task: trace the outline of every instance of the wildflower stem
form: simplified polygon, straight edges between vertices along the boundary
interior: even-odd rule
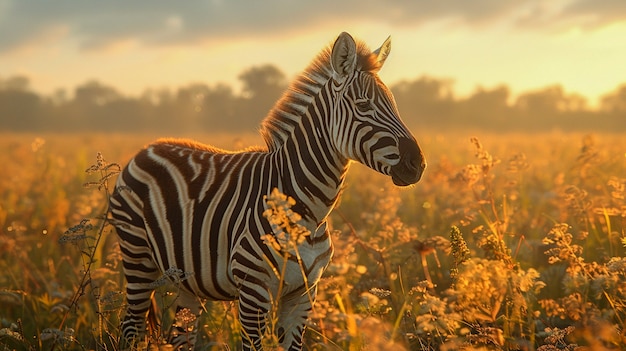
[[[120,166],[114,163],[108,165],[100,153],[97,154],[97,163],[86,170],[87,174],[97,170],[101,175],[100,185],[97,190],[105,192],[106,205],[102,217],[102,222],[97,232],[93,246],[87,246],[88,250],[81,255],[83,261],[84,271],[77,289],[70,300],[69,307],[63,316],[59,325],[58,330],[62,330],[69,317],[70,311],[77,306],[79,299],[84,295],[86,287],[92,283],[91,272],[93,266],[96,261],[95,258],[96,251],[103,236],[104,231],[107,224],[107,215],[110,209],[109,201],[110,195],[108,183],[113,175],[119,172]],[[100,304],[96,304],[98,314],[100,319],[101,313]],[[56,337],[50,349],[56,348],[57,339]],[[101,327],[99,328],[100,334],[98,339],[102,345]],[[102,322],[99,322],[100,327]]]
[[[421,265],[422,265],[425,278],[430,284],[433,284],[433,282],[430,275],[428,267],[427,259],[425,254],[419,253],[421,260]]]

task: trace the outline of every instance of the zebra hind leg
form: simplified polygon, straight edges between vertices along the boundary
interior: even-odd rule
[[[127,349],[134,350],[138,348],[142,343],[147,345],[149,341],[146,336],[146,323],[149,313],[155,313],[153,299],[154,289],[147,287],[139,287],[135,284],[128,283],[127,288],[127,307],[125,315],[121,325],[122,332],[121,349],[125,350]],[[134,278],[126,277],[130,281]],[[155,328],[155,325],[151,325],[151,328]]]
[[[168,344],[173,346],[177,350],[193,350],[197,336],[197,332],[198,318],[202,311],[202,302],[197,296],[185,290],[181,290],[175,302],[176,310],[175,320],[170,328],[168,335]]]
[[[127,282],[126,291],[126,298],[127,304],[126,313],[121,325],[122,333],[120,344],[122,350],[134,350],[138,349],[141,343],[147,345],[148,341],[146,337],[146,321],[153,305],[154,288],[153,283],[160,275],[159,271],[151,258],[151,253],[147,244],[143,247],[132,246],[127,242],[120,240],[120,245],[122,256],[124,273]],[[118,232],[122,232],[120,236],[129,234],[125,233],[118,229]],[[151,325],[151,329],[158,327],[155,325]]]

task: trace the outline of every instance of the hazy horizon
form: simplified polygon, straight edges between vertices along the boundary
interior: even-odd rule
[[[26,78],[26,90],[34,93],[43,98],[54,98],[61,93],[65,99],[73,99],[77,89],[94,84],[113,89],[123,97],[137,99],[148,94],[152,94],[165,91],[172,93],[197,85],[205,86],[209,88],[217,88],[221,86],[231,88],[234,94],[242,94],[243,85],[241,81],[241,75],[245,72],[256,69],[269,66],[277,68],[281,73],[285,74],[285,91],[288,85],[300,72],[288,77],[278,66],[268,63],[243,68],[231,81],[207,81],[199,80],[184,82],[174,85],[146,86],[135,91],[126,90],[123,85],[117,86],[114,82],[110,84],[105,80],[94,78],[88,78],[71,86],[59,86],[48,91],[34,86],[30,76],[24,75],[16,75],[4,77],[0,76],[0,89],[6,88],[5,83],[17,79]],[[485,91],[491,91],[503,88],[510,92],[508,103],[514,103],[516,99],[525,94],[539,92],[556,87],[562,88],[563,92],[571,96],[581,96],[585,101],[586,107],[592,110],[599,108],[601,98],[609,95],[616,94],[626,86],[626,77],[614,87],[600,93],[593,99],[558,82],[551,83],[523,90],[515,90],[513,86],[505,82],[492,86],[477,85],[473,89],[466,91],[459,91],[458,87],[462,83],[452,77],[440,77],[424,74],[420,76],[402,78],[396,81],[384,81],[387,86],[392,87],[404,83],[409,83],[426,79],[439,82],[449,82],[449,88],[450,97],[458,100],[466,99]]]

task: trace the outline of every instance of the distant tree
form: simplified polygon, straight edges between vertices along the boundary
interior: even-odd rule
[[[195,83],[180,88],[177,92],[176,97],[176,101],[177,105],[176,114],[168,116],[166,123],[176,130],[181,131],[191,131],[198,130],[208,118],[205,106],[205,99],[211,90],[205,83]]]
[[[144,102],[146,104],[153,107],[153,111],[145,117],[144,126],[144,130],[154,132],[162,132],[169,129],[176,128],[175,123],[175,118],[179,113],[179,108],[178,93],[166,88],[161,88],[159,89],[151,89],[144,92],[141,98]]]
[[[460,117],[463,121],[465,125],[493,129],[498,129],[505,128],[516,122],[512,120],[511,109],[509,105],[510,91],[508,87],[502,85],[490,90],[478,87],[475,92],[466,99],[459,102],[460,106],[457,110]]]
[[[104,118],[102,120],[103,123],[98,125],[101,131],[115,131],[135,133],[139,133],[158,130],[163,127],[153,118],[155,115],[155,107],[145,100],[133,98],[125,98],[114,100],[102,106],[96,108]]]
[[[29,90],[30,83],[28,78],[23,76],[15,76],[0,81],[0,129],[5,130],[15,130],[19,131],[34,130],[41,130],[44,118],[43,114],[45,110],[41,98],[36,94]]]
[[[29,78],[25,76],[18,75],[7,78],[5,81],[0,80],[0,90],[11,91],[25,92],[30,90],[30,82]]]
[[[396,101],[405,121],[410,125],[439,125],[449,123],[454,109],[453,85],[453,81],[448,79],[436,79],[424,76],[416,80],[410,81],[402,81],[390,87],[395,97]]]
[[[93,80],[85,83],[75,88],[75,95],[74,99],[76,103],[88,105],[97,105],[101,106],[111,102],[122,98],[122,96],[115,88],[107,86]]]
[[[516,102],[516,107],[522,110],[540,115],[544,117],[548,115],[553,116],[562,112],[582,110],[586,108],[586,102],[585,98],[578,94],[566,94],[562,86],[558,85],[554,85],[535,91],[525,93],[519,96]]]
[[[587,102],[585,98],[578,94],[566,94],[562,86],[558,85],[553,85],[540,90],[528,92],[519,96],[516,101],[515,106],[520,117],[520,121],[525,121],[525,125],[520,126],[532,129],[551,129],[556,128],[569,130],[579,128],[585,123],[587,112]]]
[[[605,95],[601,98],[601,102],[600,107],[602,111],[610,113],[626,113],[626,84],[623,84],[613,91]],[[626,119],[626,116],[623,117]]]
[[[204,98],[204,103],[203,107],[206,112],[206,120],[202,121],[203,129],[210,132],[226,130],[229,131],[236,131],[242,128],[241,122],[245,123],[246,117],[241,115],[246,112],[238,108],[241,98],[236,96],[230,86],[223,84],[218,84],[211,89]]]
[[[93,80],[76,87],[73,95],[60,88],[49,96],[41,96],[31,90],[29,79],[21,75],[0,79],[0,131],[109,131],[189,134],[197,131],[220,132],[249,132],[257,130],[259,124],[287,87],[285,75],[272,64],[248,68],[239,75],[242,88],[240,93],[236,93],[231,86],[224,84],[209,85],[202,83],[190,84],[176,90],[166,89],[148,89],[139,97],[125,96],[114,88]],[[455,98],[453,91],[453,80],[423,76],[417,79],[402,81],[391,86],[403,119],[410,127],[419,128],[451,129],[484,128],[495,130],[533,131],[554,129],[571,130],[626,131],[626,83],[602,97],[599,109],[590,109],[585,98],[578,94],[566,93],[560,84],[522,93],[513,102],[509,88],[503,85],[490,89],[478,87],[468,98]]]
[[[122,100],[123,96],[114,88],[105,85],[95,80],[91,80],[80,85],[75,88],[73,99],[59,109],[63,111],[60,117],[58,128],[65,130],[112,130],[117,128],[121,129],[125,128],[119,123],[131,122],[127,119],[132,117],[127,116],[120,116],[119,110],[115,115],[106,109],[114,101]]]
[[[140,99],[146,102],[156,106],[162,104],[172,103],[175,99],[174,95],[170,89],[166,88],[152,89],[154,88],[149,88],[144,90],[140,97]]]
[[[273,65],[267,64],[265,65],[252,67],[246,70],[238,76],[239,79],[242,83],[242,94],[244,98],[253,99],[258,99],[263,97],[274,96],[283,92],[286,87],[286,78],[283,72]]]
[[[62,88],[57,88],[48,99],[48,101],[52,104],[56,106],[59,106],[65,104],[69,102],[69,98],[67,90],[66,90]]]
[[[242,101],[241,108],[238,112],[241,114],[238,120],[243,126],[248,127],[257,126],[273,106],[287,87],[286,77],[276,66],[269,65],[258,66],[250,68],[245,71],[238,77],[242,84]]]
[[[115,88],[105,85],[97,81],[89,81],[76,87],[73,99],[56,107],[57,130],[75,131],[80,130],[107,131],[136,132],[144,132],[152,129],[149,123],[150,116],[155,114],[154,106],[147,99],[127,97],[118,92]]]

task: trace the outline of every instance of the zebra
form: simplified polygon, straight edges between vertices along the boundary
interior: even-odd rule
[[[402,121],[392,94],[377,75],[391,49],[391,37],[387,38],[379,49],[373,51],[344,31],[311,62],[309,66],[291,84],[263,121],[260,130],[267,147],[231,152],[184,139],[160,139],[139,151],[121,172],[110,200],[111,219],[118,234],[126,280],[127,308],[122,324],[122,338],[128,345],[146,338],[146,319],[153,304],[154,284],[164,273],[174,271],[182,290],[175,303],[177,311],[186,309],[198,317],[204,300],[237,300],[243,350],[262,350],[272,304],[277,302],[275,334],[283,350],[301,350],[306,319],[314,301],[318,281],[331,259],[333,248],[326,224],[327,217],[337,203],[350,162],[357,161],[380,173],[390,176],[396,186],[407,186],[418,182],[426,166],[425,158],[413,135]],[[298,246],[298,258],[284,256],[270,247],[263,237],[277,234],[263,213],[268,209],[265,200],[275,189],[296,200],[292,210],[301,216],[299,223],[310,233]],[[176,325],[168,342],[175,347],[194,348],[197,326],[192,324],[193,332]],[[274,272],[285,270],[280,280]]]

